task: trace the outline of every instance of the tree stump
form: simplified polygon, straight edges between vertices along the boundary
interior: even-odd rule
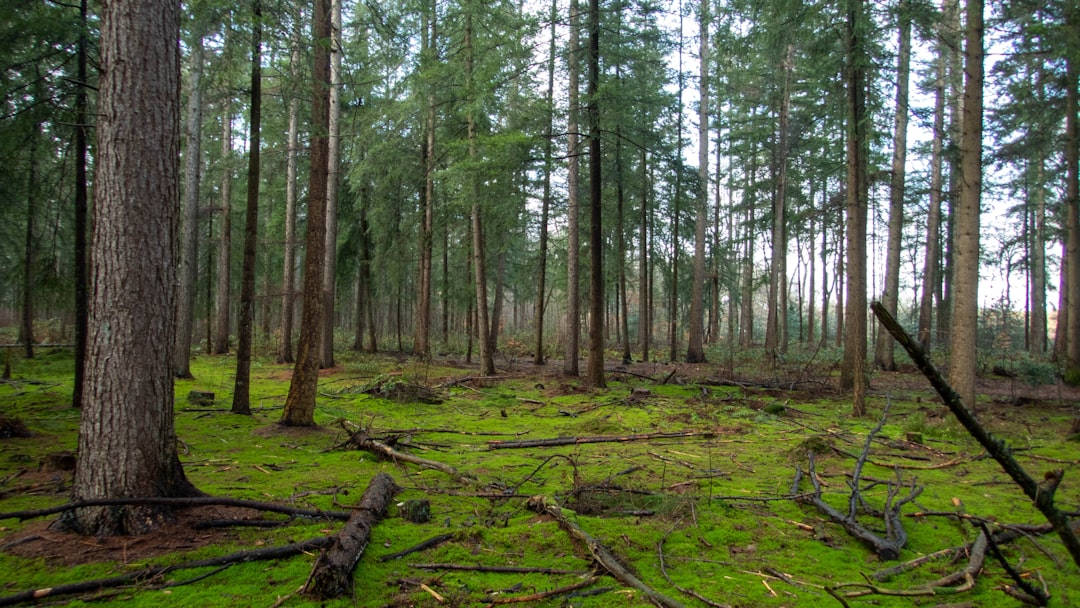
[[[399,505],[399,515],[404,519],[412,523],[425,523],[429,521],[431,516],[430,509],[430,501],[419,499],[413,499],[405,501]]]
[[[193,390],[188,393],[187,397],[189,404],[197,406],[210,406],[214,404],[215,398],[215,393]]]
[[[370,482],[348,522],[335,537],[330,547],[320,552],[308,582],[304,588],[303,593],[318,599],[330,599],[353,595],[353,571],[363,551],[369,542],[372,527],[384,516],[393,497],[400,489],[387,473],[379,473]]]

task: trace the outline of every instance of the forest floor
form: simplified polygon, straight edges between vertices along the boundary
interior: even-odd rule
[[[588,533],[647,587],[685,606],[801,606],[1022,605],[1008,593],[1017,583],[990,554],[969,583],[962,576],[981,522],[993,533],[1023,528],[1023,537],[1001,545],[1006,561],[1061,606],[1080,605],[1080,574],[1056,536],[1038,533],[1043,517],[954,419],[910,363],[901,372],[872,374],[868,416],[852,418],[850,397],[836,389],[836,354],[813,353],[789,359],[768,371],[753,353],[710,353],[711,364],[609,363],[606,390],[563,376],[559,360],[537,367],[527,359],[501,358],[495,378],[478,378],[476,367],[447,356],[425,363],[406,356],[341,353],[337,368],[323,371],[314,429],[278,426],[292,367],[257,358],[252,369],[252,416],[229,414],[235,358],[198,356],[191,364],[196,379],[176,382],[176,423],[182,462],[190,480],[207,495],[261,501],[302,509],[348,510],[377,472],[387,472],[402,489],[356,566],[356,598],[318,603],[297,592],[308,580],[314,554],[186,570],[51,600],[72,605],[293,606],[480,606],[532,599],[530,605],[647,606],[655,602],[597,565],[588,547],[570,537],[553,512],[526,508],[531,496],[545,496],[565,521]],[[174,521],[143,537],[84,538],[54,530],[53,517],[0,519],[0,605],[18,592],[122,575],[142,569],[279,546],[337,533],[342,522],[280,515],[224,504],[177,509]],[[33,436],[0,438],[0,514],[60,505],[69,497],[79,412],[69,407],[72,371],[70,352],[41,350],[33,361],[11,357],[12,377],[0,382],[0,418],[22,421]],[[1071,420],[1080,414],[1080,391],[1057,384],[1034,386],[1016,377],[993,376],[986,365],[976,409],[983,425],[1008,443],[1032,476],[1065,470],[1056,500],[1066,511],[1080,508],[1080,442],[1066,439]],[[922,489],[898,511],[907,539],[897,560],[886,561],[809,502],[818,483],[823,502],[847,514],[853,476],[860,462],[857,523],[877,536],[887,535],[880,512]],[[367,439],[440,466],[388,461],[358,447]],[[412,524],[398,512],[409,499],[430,501],[430,521]],[[215,393],[213,404],[189,403],[191,390]],[[434,546],[397,558],[383,559],[435,537]],[[942,551],[898,574],[886,569]]]

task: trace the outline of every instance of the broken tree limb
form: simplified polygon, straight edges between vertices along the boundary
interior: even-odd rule
[[[341,426],[350,437],[348,444],[355,448],[372,453],[395,462],[408,462],[426,468],[437,470],[451,476],[460,481],[472,483],[477,483],[472,476],[462,473],[455,468],[449,465],[398,451],[386,444],[371,438],[361,431],[352,431],[342,422]]]
[[[548,447],[589,443],[621,442],[644,441],[658,439],[694,437],[712,437],[716,434],[711,431],[681,431],[609,436],[561,437],[556,438],[514,441],[504,441],[496,440],[488,441],[488,450],[519,448]]]
[[[333,537],[333,543],[319,554],[303,593],[321,599],[330,599],[346,596],[351,597],[353,592],[353,570],[370,539],[371,529],[385,514],[394,495],[400,490],[388,474],[380,472],[372,479],[348,521],[341,531]]]
[[[204,506],[231,506],[284,514],[297,517],[338,520],[348,520],[350,513],[342,511],[326,511],[302,509],[264,502],[224,497],[201,496],[199,497],[140,497],[105,499],[88,499],[42,509],[9,512],[0,514],[0,519],[17,519],[22,520],[42,517],[85,507],[125,505],[165,505],[181,507]]]
[[[112,588],[154,579],[176,570],[212,567],[244,562],[284,558],[327,546],[333,541],[332,537],[318,537],[300,543],[238,552],[222,556],[187,562],[170,566],[152,567],[108,578],[67,584],[49,588],[24,591],[16,594],[0,597],[0,606],[9,606],[27,602],[35,602],[43,598],[96,591],[107,588]]]
[[[545,514],[555,519],[561,528],[574,539],[585,545],[593,559],[609,574],[623,584],[638,590],[644,594],[654,603],[664,608],[684,608],[681,603],[651,588],[626,569],[606,546],[569,519],[558,506],[550,502],[543,496],[535,496],[527,501],[526,508],[539,514]]]
[[[575,570],[538,567],[510,566],[492,566],[446,563],[422,563],[418,564],[410,564],[410,567],[425,570],[436,570],[469,571],[492,573],[532,573],[556,575],[568,575],[583,576],[589,572],[585,570]]]
[[[1014,458],[1008,445],[985,430],[972,411],[967,408],[959,395],[944,379],[918,343],[914,341],[879,302],[872,302],[871,308],[882,324],[905,349],[918,368],[926,377],[955,417],[1004,470],[1023,491],[1055,529],[1076,564],[1080,567],[1080,541],[1070,524],[1068,516],[1054,505],[1054,494],[1064,474],[1063,470],[1049,471],[1044,482],[1037,482]]]
[[[525,596],[494,598],[490,600],[489,606],[504,604],[532,602],[541,600],[586,588],[596,583],[600,577],[596,576],[593,576],[574,584],[551,590],[532,594]]]
[[[410,554],[428,549],[439,545],[453,538],[454,533],[446,533],[434,537],[421,542],[416,545],[395,553],[383,555],[378,558],[378,561],[384,562],[400,558]]]

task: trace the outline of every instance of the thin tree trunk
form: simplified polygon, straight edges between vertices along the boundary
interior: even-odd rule
[[[771,260],[769,298],[766,327],[765,350],[771,366],[775,367],[779,356],[786,348],[782,334],[786,334],[787,319],[786,310],[786,291],[787,283],[786,262],[788,253],[786,209],[786,194],[788,143],[788,129],[790,110],[790,84],[793,68],[793,45],[789,44],[782,68],[784,72],[784,81],[778,125],[778,139],[776,165],[776,187],[773,203],[773,216],[772,237],[773,255]]]
[[[41,134],[41,123],[36,121],[29,139],[27,174],[26,213],[24,249],[22,308],[19,340],[23,343],[24,357],[31,360],[34,356],[34,335],[33,326],[34,312],[33,281],[35,262],[34,258],[35,244],[35,216],[37,212],[38,167],[37,162],[37,154],[38,140]],[[35,101],[41,98],[35,93]]]
[[[932,337],[933,304],[939,281],[941,207],[943,177],[943,151],[946,134],[944,128],[945,104],[946,56],[945,41],[943,36],[939,35],[936,66],[936,77],[934,87],[935,100],[933,130],[933,138],[931,148],[931,172],[923,273],[922,289],[920,302],[917,338],[924,350],[929,351]],[[943,0],[944,11],[951,0]]]
[[[177,378],[192,378],[190,363],[194,315],[195,291],[198,265],[197,258],[198,242],[197,233],[201,162],[202,84],[202,77],[204,58],[204,48],[201,34],[196,34],[192,47],[189,76],[189,94],[186,125],[187,147],[185,157],[184,204],[176,313],[177,332],[174,348],[174,373]]]
[[[899,297],[899,283],[902,234],[904,223],[905,174],[907,146],[908,98],[911,46],[911,19],[909,2],[902,0],[897,8],[899,23],[897,73],[892,165],[890,185],[890,197],[885,284],[881,302],[891,315],[896,316]],[[888,371],[895,371],[894,348],[894,339],[889,332],[880,332],[876,340],[874,366]]]
[[[568,206],[567,231],[568,235],[567,272],[567,309],[566,314],[567,336],[563,372],[565,376],[575,377],[579,375],[580,337],[580,192],[579,184],[580,155],[578,131],[579,97],[579,11],[578,0],[570,0],[568,68],[569,74],[568,94],[569,98],[567,136],[568,172],[567,176]]]
[[[708,183],[709,125],[708,106],[709,38],[708,34],[709,24],[708,2],[700,2],[699,66],[698,147],[699,155],[698,164],[699,180],[696,205],[693,278],[690,303],[687,352],[686,359],[688,363],[706,363],[704,349],[704,305],[706,232],[708,221]]]
[[[1046,318],[1046,271],[1045,266],[1046,226],[1045,222],[1046,206],[1044,180],[1044,159],[1041,154],[1036,166],[1034,223],[1032,233],[1030,255],[1031,262],[1030,269],[1031,278],[1030,289],[1029,353],[1034,357],[1040,357],[1045,354],[1047,337]]]
[[[974,410],[976,402],[976,354],[977,342],[980,209],[982,177],[983,61],[983,0],[968,0],[965,42],[963,123],[960,150],[960,174],[955,223],[955,249],[952,289],[952,306],[949,381],[966,405]]]
[[[81,409],[83,401],[87,346],[88,288],[88,263],[87,246],[88,214],[87,159],[88,154],[87,135],[88,124],[87,77],[87,0],[80,0],[79,36],[77,46],[77,74],[78,84],[75,91],[75,171],[74,248],[75,270],[74,290],[75,300],[75,370],[72,406]]]
[[[652,316],[651,303],[648,295],[651,291],[651,279],[649,269],[649,253],[648,226],[650,214],[649,209],[649,198],[650,182],[648,178],[647,150],[643,147],[640,152],[641,158],[641,189],[639,239],[639,293],[638,297],[639,315],[639,337],[642,353],[641,358],[642,362],[648,362],[650,358],[650,352],[652,329]]]
[[[1075,55],[1069,55],[1066,60],[1065,141],[1064,157],[1066,166],[1066,248],[1068,259],[1066,280],[1067,326],[1065,356],[1065,381],[1072,385],[1080,385],[1080,296],[1080,185],[1078,175],[1080,160],[1080,127],[1078,123],[1078,88],[1080,84],[1080,72]],[[1080,9],[1069,3],[1066,9],[1067,31],[1075,32],[1080,26]],[[1074,39],[1072,49],[1077,46]]]
[[[288,118],[286,174],[286,196],[282,291],[281,333],[277,359],[278,363],[294,363],[292,347],[295,310],[296,280],[295,276],[296,260],[295,242],[296,238],[297,168],[299,151],[298,132],[299,97],[291,93],[288,102]],[[290,59],[290,74],[294,80],[299,80],[302,11],[298,9],[293,30]]]
[[[326,210],[329,169],[329,144],[328,140],[331,79],[330,57],[331,23],[329,0],[315,0],[311,38],[314,44],[313,63],[311,161],[308,190],[308,207],[302,312],[300,333],[294,370],[281,421],[285,426],[314,426],[314,413],[320,362],[319,343],[323,325],[323,302],[325,295],[323,288],[323,266],[326,243]]]
[[[554,81],[556,46],[556,23],[558,19],[558,7],[557,0],[552,0],[551,4],[549,25],[551,32],[549,47],[546,99],[547,105],[547,122],[545,126],[544,161],[544,178],[539,231],[539,247],[538,258],[535,324],[536,338],[534,349],[534,365],[543,365],[546,361],[544,354],[544,320],[546,309],[546,275],[548,248],[548,229],[550,209],[552,200],[554,97]]]
[[[587,366],[588,381],[596,388],[606,387],[604,367],[604,335],[605,321],[604,317],[605,303],[603,262],[602,203],[602,167],[598,89],[599,83],[599,0],[589,0],[588,102],[587,109],[589,126],[590,188],[590,292],[589,355]]]
[[[430,358],[431,309],[433,242],[435,147],[436,109],[434,91],[429,89],[427,96],[427,109],[425,123],[425,139],[423,153],[425,175],[421,217],[419,232],[419,257],[416,320],[414,331],[414,354],[425,360]],[[437,38],[437,6],[432,2],[430,16],[424,7],[421,58],[425,68],[431,68],[438,63]]]
[[[329,113],[328,124],[328,159],[325,219],[325,244],[322,274],[322,287],[324,294],[321,318],[322,324],[322,333],[320,342],[320,368],[334,368],[334,341],[336,282],[338,193],[340,181],[340,95],[342,86],[341,65],[343,50],[341,39],[341,0],[331,0],[330,65]]]
[[[616,183],[616,221],[618,300],[620,346],[622,350],[622,362],[627,365],[632,362],[629,331],[627,292],[626,259],[626,243],[624,227],[624,200],[625,196],[623,178],[621,129],[617,126],[616,131],[615,159]]]
[[[680,224],[682,189],[682,169],[681,152],[683,125],[683,101],[684,83],[683,60],[683,31],[682,0],[679,0],[679,29],[678,52],[678,103],[676,137],[680,151],[675,160],[674,192],[671,204],[672,226],[671,282],[669,286],[668,332],[669,346],[669,361],[674,362],[678,360],[678,310],[679,254],[681,249]]]
[[[749,348],[753,343],[753,269],[755,204],[750,194],[755,185],[757,166],[757,153],[756,144],[751,143],[751,149],[750,165],[747,172],[744,199],[745,213],[742,229],[744,233],[744,255],[742,263],[740,303],[740,347]]]
[[[220,211],[222,216],[218,249],[215,296],[215,333],[213,353],[219,355],[228,353],[230,340],[230,307],[232,231],[231,224],[231,195],[232,173],[230,158],[232,146],[232,127],[231,104],[227,98],[222,109],[223,132],[222,137],[222,153],[221,204]]]

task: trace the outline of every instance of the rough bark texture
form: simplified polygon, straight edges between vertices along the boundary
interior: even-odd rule
[[[910,68],[911,40],[911,18],[909,4],[905,0],[898,5],[899,19],[898,49],[892,165],[890,182],[889,217],[884,291],[880,302],[895,316],[898,303],[902,233],[904,222],[905,172],[907,145],[908,99],[908,87]],[[896,369],[894,357],[894,340],[888,332],[880,332],[876,341],[874,363],[877,368],[892,371]]]
[[[254,21],[252,43],[251,92],[249,150],[247,177],[247,191],[240,299],[238,321],[237,369],[235,378],[233,399],[231,409],[233,413],[250,414],[250,369],[254,326],[256,249],[258,241],[258,203],[260,171],[261,89],[261,37],[262,33],[261,0],[253,0]]]
[[[277,359],[279,363],[294,363],[292,348],[296,285],[295,271],[296,257],[295,249],[296,227],[297,172],[298,148],[298,126],[299,98],[295,95],[290,95],[288,106],[288,119],[286,173],[286,198],[282,288],[283,296],[281,315],[281,333]],[[300,66],[300,15],[298,10],[296,17],[297,21],[293,34],[290,62],[290,73],[294,79],[299,80]]]
[[[579,375],[580,323],[580,243],[579,148],[578,128],[579,94],[579,12],[578,0],[570,0],[568,68],[569,76],[568,95],[569,99],[567,131],[568,163],[567,172],[568,206],[567,229],[568,238],[567,269],[566,341],[563,375],[575,377]]]
[[[172,352],[175,329],[174,322],[176,230],[179,206],[179,2],[140,3],[116,0],[102,7],[99,145],[97,160],[95,227],[92,248],[93,271],[89,319],[89,344],[79,440],[79,458],[73,483],[73,499],[192,495],[198,492],[186,479],[177,457],[173,415]],[[164,513],[161,508],[145,507],[91,507],[69,512],[60,521],[65,528],[85,534],[104,535],[137,533],[152,527]]]
[[[196,34],[190,59],[189,86],[189,95],[187,112],[183,215],[176,314],[176,335],[174,355],[174,372],[177,378],[191,378],[190,361],[194,315],[195,292],[197,272],[197,233],[199,194],[201,170],[202,75],[204,59],[202,36]]]
[[[308,213],[301,326],[296,361],[281,423],[288,426],[314,426],[314,416],[320,360],[319,345],[322,323],[324,293],[322,285],[325,238],[325,218],[328,170],[328,144],[330,69],[329,47],[331,31],[330,0],[316,0],[313,15],[314,64],[313,68],[311,162],[308,190]]]
[[[982,167],[983,0],[968,0],[966,28],[962,130],[960,145],[960,166],[959,187],[954,224],[954,244],[952,291],[952,312],[950,332],[950,357],[949,380],[966,404],[975,408],[976,358],[977,336],[980,214]]]
[[[353,596],[353,572],[359,559],[370,540],[371,530],[385,514],[392,499],[400,489],[388,474],[380,472],[372,479],[343,529],[334,537],[331,545],[320,552],[304,590],[305,594],[321,599],[329,599]]]
[[[1066,218],[1068,269],[1066,285],[1067,321],[1065,375],[1066,381],[1074,385],[1080,384],[1080,186],[1078,174],[1080,170],[1080,128],[1077,123],[1078,101],[1078,88],[1080,84],[1080,69],[1077,65],[1077,58],[1073,54],[1066,61],[1065,147],[1066,179]],[[1080,25],[1080,10],[1071,3],[1067,9],[1067,19],[1071,31],[1076,32]]]

